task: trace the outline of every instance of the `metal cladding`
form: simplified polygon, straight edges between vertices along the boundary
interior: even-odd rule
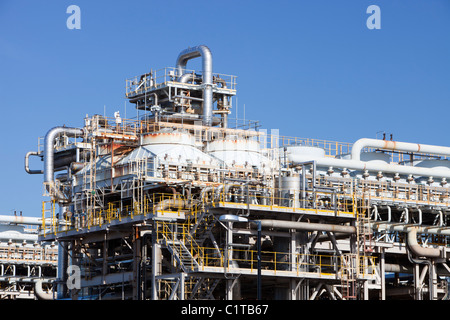
[[[202,73],[204,90],[203,88],[203,125],[207,126],[211,126],[212,122],[213,99],[212,88],[213,82],[212,69],[213,71],[212,62],[212,56],[211,52],[209,48],[203,45],[200,45],[195,47],[186,49],[181,52],[178,57],[176,63],[177,74],[181,79],[184,74],[187,62],[191,59],[199,57],[202,57],[202,64],[203,68]]]
[[[83,129],[56,127],[47,132],[43,150],[28,152],[25,157],[25,170],[31,174],[44,173],[45,195],[51,199],[43,202],[39,241],[59,241],[57,298],[132,299],[294,299],[336,299],[344,300],[367,299],[446,299],[449,295],[448,245],[450,234],[450,186],[447,181],[450,177],[449,147],[362,138],[353,143],[279,136],[277,130],[270,133],[259,129],[259,122],[228,118],[236,91],[236,76],[213,73],[211,50],[202,45],[182,50],[176,61],[176,66],[155,70],[126,80],[126,98],[137,107],[138,117],[124,120],[117,111],[113,118],[97,115],[85,117]],[[81,269],[80,291],[69,290],[64,277],[69,266]],[[44,157],[43,171],[29,168],[29,156]],[[202,57],[202,72],[186,69],[188,60]],[[37,296],[46,299],[40,283],[36,282]]]
[[[53,182],[54,178],[54,148],[55,140],[60,134],[64,134],[68,137],[83,136],[83,130],[78,128],[55,127],[48,131],[45,137],[44,154],[44,182]]]

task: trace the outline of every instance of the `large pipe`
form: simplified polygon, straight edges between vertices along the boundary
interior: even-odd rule
[[[372,230],[379,232],[385,231],[390,232],[399,232],[408,233],[411,225],[393,223],[389,223],[381,223],[371,224]],[[450,229],[445,227],[433,226],[415,226],[417,233],[432,234],[450,236]]]
[[[63,134],[67,135],[69,137],[83,136],[83,129],[78,128],[58,127],[54,127],[48,131],[45,137],[44,148],[44,182],[49,183],[53,183],[54,179],[54,142],[58,135]]]
[[[43,280],[41,279],[37,279],[36,281],[35,279],[34,293],[36,297],[40,300],[53,300],[53,295],[54,294],[45,292],[42,287]]]
[[[425,176],[443,178],[450,178],[450,169],[441,167],[437,168],[431,168],[417,167],[375,162],[366,162],[355,160],[350,160],[331,158],[320,158],[302,155],[291,154],[290,157],[290,161],[294,164],[302,163],[302,162],[314,160],[318,166],[335,167],[340,167],[355,170],[365,171],[365,170],[378,172],[395,173],[406,175]]]
[[[393,141],[381,140],[375,139],[363,138],[358,140],[354,143],[352,147],[351,156],[352,160],[360,161],[360,155],[363,148],[377,148],[386,150],[397,151],[420,153],[437,155],[446,156],[450,156],[450,148],[448,147],[421,144]]]
[[[38,234],[26,233],[20,233],[22,232],[11,230],[13,231],[6,231],[0,232],[0,239],[3,240],[22,241],[26,240],[34,242],[38,241]]]
[[[440,249],[436,248],[425,248],[419,245],[417,241],[417,228],[415,227],[411,227],[407,233],[407,243],[409,248],[415,255],[419,257],[436,258],[442,257],[442,254]]]
[[[259,220],[262,227],[271,228],[297,229],[301,230],[310,231],[338,232],[343,233],[352,234],[356,233],[356,228],[352,226],[337,225],[316,223],[298,222],[278,220],[272,220],[269,219],[265,220]]]
[[[210,50],[207,46],[203,45],[198,46],[194,47],[183,50],[179,55],[176,62],[177,76],[180,77],[184,74],[187,62],[191,59],[196,58],[201,56],[202,58],[203,92],[203,125],[207,126],[211,126],[212,122],[213,96],[212,87],[213,83],[212,68],[212,55]]]
[[[32,156],[38,156],[40,155],[39,152],[34,151],[30,151],[26,153],[25,158],[25,171],[30,174],[41,174],[45,171],[41,170],[33,170],[29,169],[29,157]]]
[[[4,215],[0,215],[0,223],[25,224],[23,225],[42,225],[42,218],[34,217],[14,216]],[[45,223],[47,224],[45,225],[51,225],[51,222],[52,223],[50,219],[46,219]]]

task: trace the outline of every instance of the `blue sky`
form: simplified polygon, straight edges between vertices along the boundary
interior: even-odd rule
[[[209,46],[213,54],[214,72],[236,75],[240,118],[245,103],[246,118],[260,120],[264,129],[280,129],[280,135],[353,142],[362,137],[375,138],[379,130],[394,134],[394,140],[450,146],[448,139],[448,125],[450,97],[450,0],[311,0],[269,1],[261,0],[197,1],[90,1],[80,0],[18,1],[0,0],[0,87],[2,111],[0,161],[2,172],[0,214],[12,214],[14,209],[28,216],[40,216],[43,175],[27,175],[22,167],[26,151],[37,150],[37,138],[57,125],[82,126],[84,115],[106,112],[111,117],[115,111],[124,111],[125,79],[155,69],[174,66],[178,53],[187,47],[202,44]],[[73,3],[81,8],[81,30],[70,30],[66,27],[67,7]],[[368,5],[378,5],[381,10],[381,30],[369,30],[366,25]],[[200,58],[189,62],[188,68],[200,69]],[[31,164],[33,169],[42,168],[42,163],[35,159]],[[133,116],[132,105],[127,104],[127,114]]]

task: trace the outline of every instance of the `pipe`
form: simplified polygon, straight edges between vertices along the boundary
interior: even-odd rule
[[[84,132],[83,129],[78,128],[60,127],[54,127],[48,131],[45,137],[44,146],[44,182],[49,184],[48,189],[49,193],[54,187],[54,142],[58,135],[63,134],[67,135],[69,137],[74,137],[83,135]],[[64,199],[63,195],[56,191],[60,200]]]
[[[34,293],[39,300],[53,300],[53,294],[51,293],[44,292],[44,290],[42,288],[42,284],[43,280],[41,279],[37,279],[36,281],[35,279]]]
[[[298,230],[313,231],[338,232],[352,234],[356,233],[356,228],[352,226],[337,225],[316,223],[297,222],[289,221],[276,220],[272,220],[266,219],[268,220],[256,220],[261,222],[261,226],[271,228],[300,229]]]
[[[372,162],[366,162],[355,160],[350,160],[331,158],[317,158],[313,159],[309,156],[301,155],[296,155],[290,154],[290,161],[294,164],[314,160],[317,166],[323,166],[327,167],[331,166],[348,168],[353,170],[368,171],[395,173],[407,175],[424,176],[430,176],[444,178],[450,178],[450,169],[446,168],[429,168],[400,165]]]
[[[411,227],[407,233],[407,244],[412,253],[419,257],[436,258],[438,258],[442,256],[441,251],[440,249],[434,248],[425,248],[421,246],[417,243],[417,228],[415,227]]]
[[[44,148],[44,182],[53,182],[54,178],[53,173],[54,175],[54,142],[57,136],[61,134],[65,134],[69,137],[81,136],[84,132],[83,129],[78,128],[58,127],[54,127],[48,131],[45,137]]]
[[[175,207],[179,209],[185,209],[189,208],[192,204],[189,204],[187,200],[177,199],[167,199],[162,201],[155,205],[154,210],[154,212],[163,211],[168,209],[172,207]]]
[[[212,55],[210,49],[204,45],[200,45],[195,47],[186,49],[181,52],[178,57],[176,62],[177,76],[180,77],[185,73],[185,68],[188,60],[202,56],[202,72],[203,80],[202,84],[203,88],[203,119],[202,123],[206,126],[211,126],[212,122],[213,96],[212,88],[213,84],[212,67]]]
[[[0,223],[11,223],[15,224],[36,225],[42,225],[42,218],[33,217],[13,216],[4,215],[0,215]],[[46,219],[46,222],[45,220],[46,225],[51,225],[52,223],[50,219]]]
[[[383,231],[394,232],[402,232],[407,233],[412,225],[399,224],[387,223],[380,223],[375,224],[371,224],[373,230],[379,232]],[[417,226],[417,232],[421,233],[430,234],[435,234],[439,235],[450,236],[450,230],[445,227],[431,226]]]
[[[178,82],[183,83],[188,83],[190,81],[196,81],[201,80],[201,77],[196,75],[197,74],[189,73],[184,73],[178,78]]]
[[[351,156],[352,160],[360,161],[360,156],[362,149],[367,147],[372,148],[376,148],[388,150],[397,151],[412,152],[438,155],[445,156],[450,156],[450,148],[448,147],[421,144],[402,142],[363,138],[358,140],[354,143],[352,147]]]
[[[36,242],[34,241],[38,241],[38,234],[26,233],[22,233],[18,231],[2,231],[4,232],[0,232],[0,240],[22,241],[26,240]]]
[[[32,156],[39,156],[39,152],[34,151],[30,151],[26,153],[25,158],[25,171],[29,174],[41,174],[45,171],[41,170],[30,170],[29,167],[29,157]]]

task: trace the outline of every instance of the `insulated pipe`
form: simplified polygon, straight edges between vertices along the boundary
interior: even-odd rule
[[[407,242],[408,246],[412,253],[419,257],[437,258],[441,257],[441,250],[436,248],[425,248],[421,246],[417,243],[417,228],[415,227],[411,227],[407,233]]]
[[[439,155],[446,156],[450,156],[450,148],[448,147],[429,145],[412,143],[392,141],[381,140],[375,139],[363,138],[358,140],[354,143],[352,147],[351,156],[352,160],[360,161],[360,156],[362,149],[366,147],[373,148],[377,148],[386,150],[399,151],[421,153]]]
[[[165,200],[164,200],[155,205],[154,210],[155,212],[159,211],[163,211],[168,209],[172,207],[181,208],[189,208],[189,205],[187,201],[186,200],[178,199],[167,199]]]
[[[354,170],[366,171],[373,171],[377,172],[380,171],[390,173],[396,173],[405,175],[426,176],[430,176],[444,178],[450,178],[450,169],[446,168],[429,168],[400,165],[372,162],[366,162],[355,160],[350,160],[331,158],[311,158],[311,156],[299,155],[290,154],[290,161],[295,164],[312,160],[316,162],[316,165],[328,167],[330,166],[337,167],[341,167]]]
[[[381,223],[380,222],[371,225],[373,230],[379,232],[383,231],[396,232],[401,232],[408,233],[412,225],[408,225],[393,223]],[[439,235],[450,236],[450,229],[445,227],[433,226],[416,226],[417,232],[421,233],[430,234],[435,234]]]
[[[41,174],[45,171],[41,170],[30,170],[29,167],[29,157],[32,156],[39,156],[39,152],[34,151],[30,151],[26,153],[25,158],[25,171],[29,174]]]
[[[189,81],[193,81],[201,79],[201,78],[196,75],[192,73],[185,73],[178,78],[178,82],[183,83],[188,83]]]
[[[212,55],[210,50],[206,45],[200,45],[195,47],[186,49],[181,52],[178,57],[176,62],[177,76],[180,77],[184,74],[187,62],[191,59],[196,58],[202,56],[202,64],[203,72],[202,70],[203,80],[202,84],[203,88],[203,125],[207,126],[211,126],[212,122],[213,96],[212,87],[213,83],[212,68]]]
[[[352,226],[337,225],[316,223],[296,222],[291,221],[273,220],[259,220],[262,227],[274,228],[295,229],[303,230],[308,231],[315,231],[336,232],[343,233],[352,234],[356,233],[356,228]]]
[[[42,284],[43,280],[41,279],[37,279],[36,281],[35,279],[34,293],[39,300],[53,300],[53,294],[51,293],[46,293],[42,288]]]
[[[15,216],[4,215],[0,215],[0,223],[24,224],[27,225],[42,225],[42,218],[33,217]],[[46,225],[50,225],[53,223],[49,220],[51,219],[46,219]]]
[[[38,241],[38,235],[36,234],[26,233],[22,233],[18,231],[2,231],[4,232],[0,232],[0,239],[3,240],[22,241],[26,240],[36,242],[34,241]]]
[[[65,134],[69,137],[81,136],[84,132],[83,129],[78,128],[58,127],[54,127],[48,131],[45,137],[44,148],[44,182],[51,183],[54,181],[54,142],[57,136],[61,134]]]

